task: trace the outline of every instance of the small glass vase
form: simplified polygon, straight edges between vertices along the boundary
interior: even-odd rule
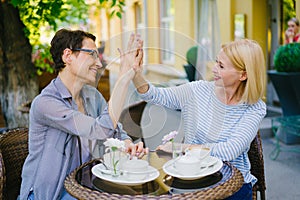
[[[182,143],[179,143],[172,141],[172,158],[174,159],[182,155]]]
[[[119,167],[121,155],[121,151],[117,149],[110,149],[110,166],[109,164],[111,171],[111,175],[114,177],[118,177],[120,174],[120,165]]]

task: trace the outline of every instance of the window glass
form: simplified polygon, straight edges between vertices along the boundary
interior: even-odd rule
[[[175,39],[174,34],[174,0],[161,0],[160,3],[160,10],[161,22],[160,27],[161,25],[160,36],[160,47],[161,57],[162,63],[174,63],[175,58],[174,55],[174,43]]]

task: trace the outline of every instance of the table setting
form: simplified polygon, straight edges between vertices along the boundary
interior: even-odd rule
[[[151,166],[147,160],[143,160],[131,155],[125,152],[124,142],[113,138],[109,138],[104,144],[106,147],[105,153],[101,162],[93,167],[91,171],[95,176],[99,178],[116,184],[123,185],[132,186],[139,185],[155,180],[159,175],[159,171],[155,168]]]
[[[103,156],[102,162],[94,166],[91,170],[94,176],[105,181],[107,181],[117,185],[130,186],[135,186],[144,184],[153,181],[159,177],[158,182],[160,185],[165,184],[169,187],[168,191],[189,192],[196,190],[201,189],[201,185],[197,184],[197,188],[193,185],[189,184],[192,181],[196,181],[208,176],[212,179],[215,177],[218,182],[220,176],[209,176],[220,171],[223,166],[223,162],[219,159],[210,155],[210,149],[204,146],[200,148],[187,148],[183,151],[183,143],[174,143],[174,139],[177,134],[177,131],[172,131],[163,138],[163,144],[171,141],[171,149],[163,151],[161,152],[170,158],[158,169],[150,165],[149,160],[150,162],[149,156],[145,159],[137,159],[137,157],[132,157],[124,152],[124,144],[117,139],[108,139],[104,144],[106,147],[106,152]],[[187,185],[191,185],[191,187],[185,190],[176,188],[176,183],[178,186],[178,182],[187,187]],[[170,181],[163,181],[167,178],[170,180],[171,176],[174,183],[169,185]],[[160,176],[159,174],[165,174],[167,177]]]
[[[223,162],[219,159],[215,157],[211,156],[209,156],[204,159],[199,159],[199,161],[196,157],[190,156],[182,156],[175,159],[170,160],[165,163],[163,167],[164,172],[167,174],[180,179],[187,180],[192,180],[199,179],[217,172],[223,167]]]
[[[111,198],[110,194],[118,199],[125,195],[130,195],[135,199],[143,198],[152,199],[158,199],[163,197],[185,199],[185,196],[205,199],[226,197],[239,189],[243,182],[243,178],[240,172],[228,162],[223,162],[220,159],[210,155],[210,148],[203,145],[198,148],[183,148],[183,144],[175,144],[174,139],[176,133],[172,132],[163,139],[163,144],[170,143],[170,149],[159,149],[153,150],[139,159],[130,155],[124,151],[124,144],[116,139],[108,139],[105,144],[106,148],[105,153],[103,157],[92,160],[82,165],[67,177],[65,181],[65,186],[68,192],[78,198],[87,198],[85,197],[92,194],[96,197],[87,199]],[[86,194],[82,194],[76,191],[86,191]]]
[[[92,173],[97,177],[104,180],[118,184],[131,186],[138,185],[155,180],[159,175],[159,171],[153,167],[149,165],[147,161],[143,160],[129,160],[124,162],[119,170],[120,170],[118,176],[113,175],[113,172],[106,166],[105,162],[95,165],[92,169]]]

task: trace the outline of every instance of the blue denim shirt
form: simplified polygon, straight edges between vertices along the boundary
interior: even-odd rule
[[[76,104],[71,95],[59,77],[55,79],[33,100],[30,111],[29,138],[29,154],[25,161],[22,171],[22,180],[20,196],[21,200],[27,199],[29,193],[33,188],[35,200],[51,200],[60,199],[64,188],[63,184],[66,177],[70,172],[80,165],[78,156],[77,136],[83,139],[97,140],[102,140],[111,137],[117,137],[123,140],[129,138],[120,123],[115,130],[112,121],[108,113],[107,103],[101,94],[93,87],[87,85],[82,88],[81,93],[84,102],[84,106],[86,114],[79,112]],[[83,155],[83,161],[88,160],[90,156]]]

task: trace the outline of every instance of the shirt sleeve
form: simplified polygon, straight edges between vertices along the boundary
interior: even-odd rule
[[[116,133],[120,133],[121,138],[123,139],[127,138],[126,133],[119,124],[115,130],[112,121],[106,108],[95,118],[91,116],[88,116],[74,109],[67,101],[63,101],[63,99],[54,98],[50,96],[41,96],[43,97],[38,97],[33,101],[30,112],[30,118],[40,124],[46,126],[50,126],[71,134],[76,135],[90,139],[105,139],[109,137],[114,137]]]
[[[130,139],[132,142],[132,138],[128,136],[127,132],[124,130],[122,124],[118,122],[116,130],[117,138],[121,139],[119,140],[123,140]]]
[[[249,150],[251,142],[255,137],[259,128],[259,126],[266,113],[266,108],[265,103],[261,102],[252,107],[242,116],[240,120],[237,124],[233,126],[231,134],[227,140],[219,142],[204,144],[211,148],[211,155],[219,158],[225,161],[230,161],[235,159],[239,156],[244,152]],[[199,143],[197,140],[195,143]]]
[[[153,104],[160,105],[164,106],[171,109],[181,109],[185,105],[187,101],[191,100],[192,97],[193,99],[192,91],[191,87],[189,83],[174,87],[165,88],[161,88],[155,87],[150,83],[149,84],[149,90],[145,93],[140,95],[141,98],[146,101]]]

